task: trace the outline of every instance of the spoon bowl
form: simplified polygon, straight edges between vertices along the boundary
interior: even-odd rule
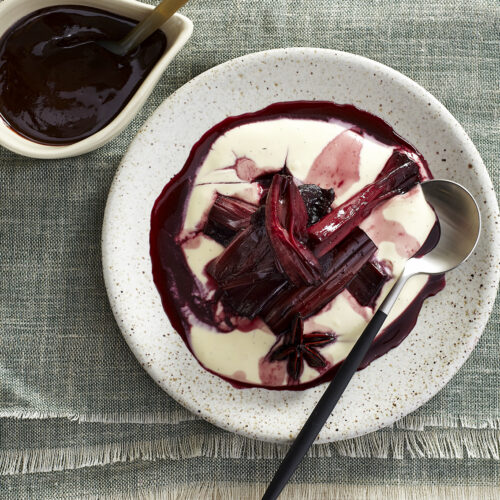
[[[440,274],[450,271],[465,261],[472,253],[479,239],[481,227],[480,213],[476,202],[468,190],[459,184],[448,180],[437,179],[424,182],[421,185],[425,199],[435,211],[440,228],[440,237],[435,247],[428,253],[420,257],[414,257],[408,260],[401,275],[381,305],[378,310],[388,315],[406,282],[411,276],[419,274]]]
[[[410,274],[424,273],[429,274],[443,273],[452,270],[468,258],[475,248],[479,238],[481,227],[480,213],[476,202],[468,190],[453,181],[445,180],[429,180],[421,184],[424,196],[429,204],[433,207],[440,225],[441,234],[438,243],[430,252],[419,258],[412,258],[406,265],[406,271]]]

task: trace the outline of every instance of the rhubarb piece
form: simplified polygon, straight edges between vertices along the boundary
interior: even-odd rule
[[[256,182],[260,185],[261,191],[261,203],[265,204],[267,197],[268,192],[275,175],[280,175],[293,177],[291,173],[286,165],[284,165],[283,168],[278,171],[270,172],[262,175],[254,179],[254,182]]]
[[[314,184],[303,184],[298,187],[300,193],[305,204],[308,216],[308,226],[309,226],[317,222],[331,211],[331,205],[334,200],[335,194],[333,189],[324,189]]]
[[[251,217],[258,207],[249,203],[239,199],[218,194],[216,199],[208,215],[203,231],[206,235],[225,246],[233,239],[237,232],[248,227],[251,222]]]
[[[303,242],[307,237],[307,213],[305,205],[298,189],[290,176],[275,175],[268,192],[265,210],[265,225],[271,246],[273,250],[277,267],[294,285],[299,286],[306,284],[315,284],[320,278],[320,268],[318,260]]]
[[[262,227],[265,223],[265,206],[261,206],[252,214],[251,219],[251,223],[257,225],[262,225]]]
[[[203,233],[214,240],[218,243],[225,247],[227,247],[236,235],[237,234],[233,231],[218,225],[212,223],[208,219],[203,229]]]
[[[327,333],[315,332],[308,334],[303,334],[303,320],[301,316],[297,315],[294,320],[288,333],[284,336],[283,343],[272,350],[269,354],[269,361],[282,361],[287,359],[287,370],[289,377],[296,381],[299,380],[304,368],[304,360],[310,366],[314,368],[321,368],[326,366],[326,360],[317,349],[334,341],[336,337]]]
[[[390,278],[379,262],[375,260],[371,260],[364,265],[347,286],[347,289],[356,300],[362,306],[374,307],[377,300],[384,285],[388,280]]]
[[[287,282],[281,274],[270,275],[264,280],[249,281],[247,285],[234,286],[224,289],[222,300],[224,304],[228,306],[239,315],[251,319],[253,319],[260,314],[267,304],[277,296],[286,286]]]
[[[377,180],[373,183],[368,185],[361,191],[339,206],[308,229],[310,237],[317,242],[315,253],[317,257],[321,257],[337,245],[370,214],[372,210],[382,202],[398,194],[402,194],[416,185],[419,181],[419,168],[417,164],[411,161],[397,168],[384,177]]]
[[[407,152],[398,150],[394,150],[393,152],[387,161],[384,167],[375,180],[377,181],[385,177],[393,171],[402,166],[407,165],[411,163],[415,163],[414,160],[409,157]]]
[[[208,218],[215,223],[236,231],[236,232],[249,226],[252,214],[257,210],[256,206],[245,201],[235,198],[218,194],[216,199],[209,213]]]
[[[234,286],[239,286],[243,284],[248,284],[248,280],[254,281],[258,279],[264,279],[270,275],[277,273],[272,252],[269,243],[266,232],[264,227],[253,225],[242,231],[233,239],[229,245],[218,257],[208,264],[207,271],[214,279],[221,288],[231,288],[232,281]]]
[[[212,276],[222,291],[222,300],[224,304],[228,305],[237,313],[251,319],[258,315],[268,302],[274,298],[287,284],[287,280],[276,268],[274,256],[263,224],[250,226],[238,234],[220,256],[207,265],[207,273]]]
[[[326,277],[322,283],[316,286],[304,286],[296,288],[288,288],[278,295],[276,299],[268,303],[262,313],[263,319],[275,334],[280,334],[288,329],[293,318],[298,314],[305,318],[311,316],[320,310],[344,289],[368,260],[373,256],[377,248],[371,239],[360,228],[355,228],[348,237],[335,248],[328,257],[322,259],[322,264]]]
[[[255,178],[254,181],[259,183],[261,187],[267,191],[271,185],[275,175],[292,176],[291,172],[285,164],[279,171],[275,171],[263,174]]]

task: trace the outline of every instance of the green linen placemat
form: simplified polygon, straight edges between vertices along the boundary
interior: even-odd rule
[[[128,129],[104,148],[80,157],[57,161],[31,160],[0,149],[0,418],[0,498],[78,497],[82,495],[145,495],[154,488],[159,497],[176,498],[183,492],[187,497],[256,498],[259,486],[271,477],[284,448],[236,437],[198,420],[161,391],[141,369],[123,341],[111,313],[104,288],[100,260],[100,232],[105,201],[114,172],[137,129],[165,97],[200,72],[226,60],[249,52],[283,46],[317,46],[354,52],[390,65],[417,81],[442,101],[461,123],[480,151],[499,193],[500,5],[497,1],[429,1],[239,0],[193,0],[182,10],[196,24],[193,38],[172,64],[141,113]],[[500,397],[499,305],[474,353],[450,384],[426,405],[393,427],[355,440],[315,447],[294,482],[317,484],[289,493],[289,497],[332,498],[393,497],[397,494],[446,494],[450,498],[494,498],[499,492]]]

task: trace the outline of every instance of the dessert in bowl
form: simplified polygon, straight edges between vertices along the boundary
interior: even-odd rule
[[[419,407],[444,387],[472,352],[486,324],[496,293],[498,269],[491,264],[498,261],[499,236],[496,226],[498,211],[493,187],[478,153],[460,125],[439,102],[419,85],[392,69],[363,57],[336,51],[312,48],[295,48],[265,51],[229,61],[198,76],[179,89],[158,108],[134,140],[119,167],[111,187],[104,216],[102,245],[104,278],[111,307],[124,338],[141,366],[159,386],[190,411],[174,406],[178,418],[191,418],[191,412],[224,429],[257,439],[284,442],[294,438],[324,391],[324,383],[302,390],[267,390],[257,386],[243,390],[205,369],[191,352],[166,313],[153,278],[150,250],[152,209],[165,187],[182,169],[194,145],[206,132],[225,119],[264,109],[273,103],[312,100],[353,105],[381,118],[421,153],[436,178],[451,179],[467,187],[478,202],[482,213],[483,233],[473,256],[460,268],[449,273],[445,288],[423,304],[414,328],[398,347],[390,350],[356,374],[318,437],[318,442],[334,441],[361,435],[391,424]],[[170,418],[171,400],[159,401],[155,418]],[[410,425],[426,425],[422,415],[414,415]],[[180,225],[184,216],[173,209]],[[294,178],[296,186],[304,183]]]
[[[270,389],[304,389],[331,379],[411,256],[429,251],[439,238],[439,227],[434,212],[425,199],[418,183],[432,177],[424,158],[382,120],[351,105],[306,101],[277,103],[255,113],[229,118],[209,130],[194,146],[182,171],[169,182],[154,205],[151,222],[151,253],[154,279],[169,319],[203,367],[240,387],[260,387]],[[363,363],[363,367],[399,344],[414,327],[424,299],[444,288],[444,276],[416,276],[410,281]]]

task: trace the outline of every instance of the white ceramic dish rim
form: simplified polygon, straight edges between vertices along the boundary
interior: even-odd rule
[[[167,21],[161,29],[167,36],[167,47],[164,53],[131,99],[116,117],[104,128],[87,138],[72,144],[61,146],[53,146],[36,143],[20,135],[14,131],[0,118],[0,145],[16,153],[33,158],[52,159],[71,157],[83,154],[99,148],[114,138],[132,121],[144,104],[162,75],[173,59],[190,38],[193,30],[193,24],[190,19],[180,14],[176,14]],[[107,0],[103,2],[96,0],[5,0],[0,5],[0,37],[15,22],[30,13],[46,7],[60,5],[77,5],[93,7],[119,14],[139,20],[146,16],[154,7],[135,0]]]
[[[361,56],[327,49],[301,48],[277,49],[250,54],[224,63],[201,74],[189,82],[170,97],[172,98],[182,91],[193,88],[205,80],[212,71],[223,72],[226,66],[232,64],[258,62],[263,56],[292,56],[297,51],[324,54],[328,53],[347,62],[361,64],[375,73],[383,74],[387,77],[396,80],[411,91],[423,92],[429,103],[430,109],[439,112],[458,136],[463,148],[473,160],[477,168],[484,174],[482,181],[486,188],[484,195],[494,216],[498,219],[498,208],[492,185],[480,156],[468,136],[451,114],[439,101],[412,80],[393,69],[374,61]],[[148,364],[141,350],[134,341],[122,304],[115,299],[118,290],[114,282],[114,271],[108,270],[113,262],[113,242],[109,236],[113,217],[112,213],[116,187],[119,182],[121,171],[120,167],[111,188],[103,224],[103,270],[107,290],[115,317],[129,346],[143,366],[157,383],[181,404],[208,421],[222,428],[250,437],[266,441],[285,442],[292,438],[277,437],[272,431],[250,430],[240,427],[233,422],[229,422],[218,412],[210,413],[194,404],[187,393],[176,391],[175,387],[160,383]],[[381,418],[370,425],[355,426],[346,433],[322,432],[317,442],[326,442],[355,437],[389,425],[420,407],[444,387],[469,356],[481,335],[494,304],[499,274],[498,265],[489,269],[488,281],[492,286],[485,291],[487,300],[484,306],[485,318],[476,325],[476,333],[470,336],[464,357],[453,359],[446,374],[436,386],[429,386],[428,390],[413,397],[399,414]],[[493,248],[495,262],[500,261],[500,235],[496,233],[491,236],[494,240],[489,248]],[[154,114],[143,127],[143,132],[147,130],[154,119]],[[491,221],[485,221],[484,229],[491,228]],[[205,372],[208,378],[214,376]],[[286,394],[290,391],[281,391]],[[133,141],[131,149],[135,146]]]

